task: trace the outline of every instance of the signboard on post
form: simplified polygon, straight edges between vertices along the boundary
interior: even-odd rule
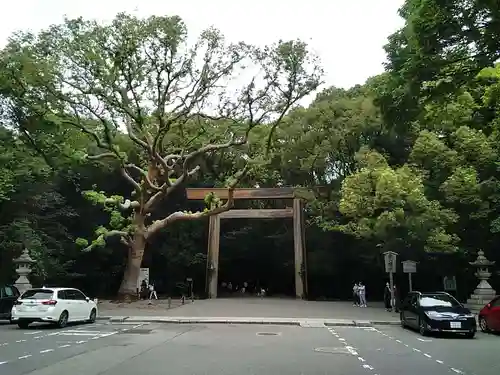
[[[411,274],[412,273],[416,273],[416,266],[417,262],[409,260],[402,262],[403,266],[403,272]]]
[[[398,254],[394,252],[389,251],[384,253],[385,269],[386,273],[395,273],[396,271],[397,265],[396,261],[397,257]]]
[[[444,277],[443,278],[443,282],[444,290],[448,292],[451,291],[457,291],[456,278],[455,276],[446,276]]]
[[[402,262],[403,266],[403,272],[408,274],[409,286],[409,290],[410,292],[413,291],[412,282],[412,274],[415,273],[416,273],[416,268],[417,262],[409,260],[407,260]]]
[[[390,251],[388,251],[383,253],[384,257],[385,269],[388,274],[389,272],[390,282],[391,300],[392,308],[393,312],[396,305],[396,304],[394,292],[394,288],[393,273],[395,273],[397,269],[396,265],[398,264],[396,263],[397,257],[397,253]]]

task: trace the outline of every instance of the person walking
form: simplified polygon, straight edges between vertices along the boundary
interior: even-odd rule
[[[153,298],[157,300],[158,299],[156,291],[154,286],[151,282],[151,284],[149,284],[149,300],[151,301]]]
[[[366,294],[366,289],[365,285],[361,282],[360,281],[358,285],[359,303],[360,307],[367,307]]]
[[[359,299],[359,288],[357,283],[354,283],[353,288],[353,306],[358,307],[360,302]]]
[[[387,282],[384,291],[384,302],[385,308],[387,311],[391,311],[392,304],[391,297],[391,293],[390,286],[389,282]]]

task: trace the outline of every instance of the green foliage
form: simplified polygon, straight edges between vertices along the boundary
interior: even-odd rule
[[[447,228],[457,220],[457,216],[453,211],[445,209],[436,201],[429,201],[425,194],[425,189],[421,173],[408,165],[395,169],[391,168],[380,153],[364,150],[358,156],[359,170],[345,179],[342,184],[341,197],[339,208],[340,212],[350,220],[348,224],[337,226],[340,230],[354,235],[360,238],[372,239],[377,243],[389,243],[396,239],[402,239],[409,247],[421,247],[429,251],[455,251],[456,238],[446,232]]]
[[[387,72],[348,90],[332,87],[321,91],[307,108],[294,105],[318,86],[321,71],[303,42],[281,42],[263,49],[242,44],[227,45],[218,30],[210,29],[201,34],[197,46],[189,48],[185,24],[177,17],[138,18],[122,14],[107,25],[76,18],[37,34],[18,33],[0,54],[0,87],[2,118],[0,129],[0,276],[11,275],[11,260],[26,245],[36,260],[35,276],[42,280],[72,275],[79,269],[89,270],[89,279],[122,273],[123,254],[114,250],[120,241],[107,241],[111,235],[129,240],[142,222],[146,229],[175,211],[186,214],[198,212],[199,205],[188,206],[173,193],[188,185],[221,187],[231,185],[246,166],[251,170],[239,181],[244,187],[302,186],[296,195],[308,201],[308,239],[314,244],[329,243],[313,256],[322,274],[331,273],[340,247],[370,267],[381,250],[392,250],[425,258],[426,252],[470,254],[480,248],[499,261],[496,245],[500,239],[500,77],[498,23],[500,17],[498,1],[471,1],[406,0],[400,12],[406,24],[389,38]],[[152,252],[168,264],[176,282],[191,272],[205,276],[206,258],[202,227],[187,220],[161,231],[159,242],[151,241]],[[249,63],[265,67],[267,75],[242,87],[237,97],[223,90],[221,82],[248,72]],[[214,194],[206,195],[204,213],[225,203]],[[193,89],[192,103],[183,103],[181,86]],[[229,141],[228,134],[248,141],[240,145],[221,146]],[[252,202],[249,206],[271,207],[275,202]],[[200,173],[187,174],[197,165]],[[171,169],[161,163],[168,158]],[[208,145],[219,145],[206,152]]]

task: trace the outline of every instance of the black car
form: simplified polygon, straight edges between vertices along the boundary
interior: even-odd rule
[[[447,332],[464,334],[469,338],[474,338],[477,328],[476,319],[472,313],[452,296],[444,292],[425,293],[417,292],[410,292],[402,303],[400,314],[401,323],[402,327],[408,327],[418,329],[421,335],[427,335],[433,333],[443,333]]]
[[[0,320],[10,320],[11,316],[11,312],[14,302],[19,298],[20,294],[17,288],[11,285],[0,285]]]

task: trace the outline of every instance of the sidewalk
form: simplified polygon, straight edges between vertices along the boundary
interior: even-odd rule
[[[366,326],[380,324],[399,324],[399,314],[384,311],[382,304],[376,302],[365,308],[353,307],[351,302],[304,301],[291,299],[253,298],[238,299],[234,298],[220,299],[186,301],[186,305],[180,305],[180,301],[173,301],[170,309],[166,306],[167,301],[158,301],[148,306],[146,301],[141,301],[128,304],[113,304],[105,303],[99,304],[100,314],[100,319],[107,319],[112,321],[145,322],[188,324],[200,323],[207,324],[217,323],[222,324],[285,324],[313,326],[318,324],[331,325],[337,325]]]

